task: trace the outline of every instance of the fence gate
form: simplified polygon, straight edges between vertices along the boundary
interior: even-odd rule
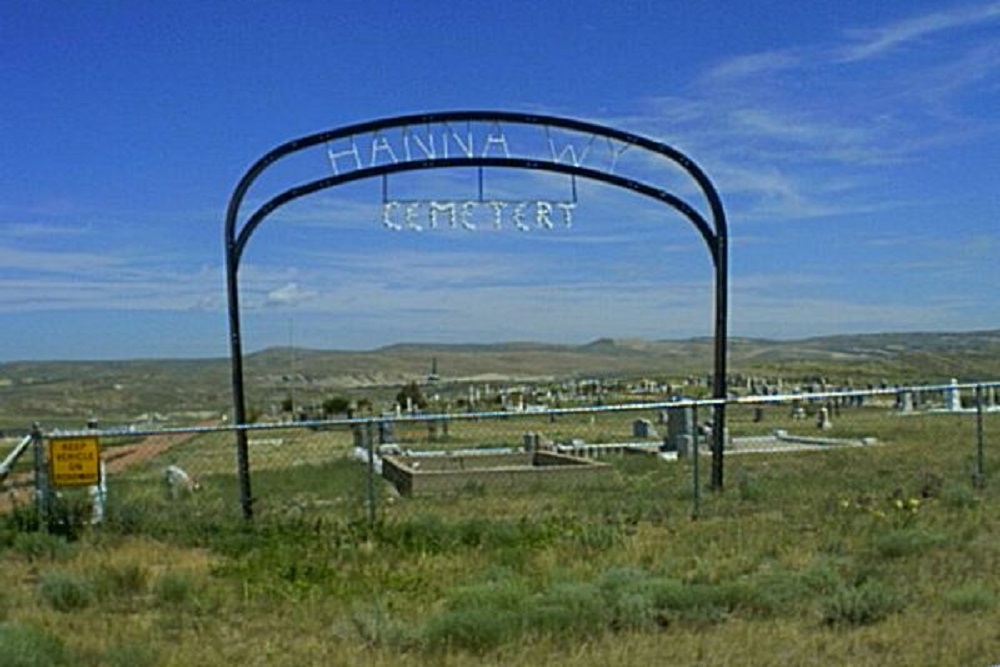
[[[714,269],[714,349],[713,398],[726,398],[728,260],[728,230],[722,202],[712,182],[695,162],[674,147],[635,134],[575,119],[501,111],[452,111],[402,116],[366,122],[317,133],[289,141],[268,152],[247,170],[231,195],[225,219],[226,270],[234,418],[237,427],[246,423],[238,277],[241,257],[253,233],[272,212],[291,201],[339,185],[371,178],[383,179],[382,224],[388,229],[403,230],[443,224],[473,228],[475,214],[490,224],[518,229],[570,224],[575,206],[577,177],[609,184],[653,199],[680,213],[694,226],[707,246]],[[471,168],[478,170],[479,198],[458,201],[392,200],[387,196],[390,175],[421,170]],[[488,200],[483,197],[483,170],[487,168],[531,170],[568,175],[573,181],[573,197],[566,201]],[[264,172],[284,158],[306,151],[323,151],[329,171],[269,198],[249,215],[241,216],[241,207],[252,185]],[[249,520],[253,515],[246,430],[236,428],[237,464],[243,515]],[[725,406],[721,400],[713,413],[711,487],[722,489]],[[692,180],[700,199],[694,206],[669,190],[668,170]],[[623,161],[625,151],[642,155],[640,160]]]

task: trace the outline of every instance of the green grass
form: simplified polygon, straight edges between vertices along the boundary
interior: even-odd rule
[[[693,486],[691,460],[667,463],[639,456],[610,459],[615,472],[601,483],[544,491],[502,492],[487,488],[416,499],[398,499],[378,480],[373,524],[368,520],[366,467],[344,456],[349,443],[341,433],[288,433],[283,443],[260,453],[254,484],[256,520],[248,526],[239,517],[229,444],[220,435],[200,438],[112,481],[106,524],[77,526],[62,536],[39,532],[21,515],[9,515],[0,526],[4,563],[0,649],[9,644],[12,656],[48,655],[46,664],[445,665],[849,664],[991,664],[1000,658],[1000,607],[994,580],[1000,564],[996,434],[1000,418],[987,417],[987,484],[981,489],[971,485],[972,419],[963,415],[898,417],[883,409],[862,409],[836,418],[832,436],[878,436],[879,446],[814,452],[727,456],[725,492],[708,492],[709,459],[702,459],[701,518],[692,521]],[[551,428],[547,421],[511,421],[453,426],[452,436],[465,443],[515,438],[527,428]],[[154,473],[167,462],[177,462],[201,473],[202,491],[171,500]],[[614,420],[555,424],[567,433],[601,429],[621,435],[635,415],[616,415]],[[738,434],[757,427],[749,410],[733,410],[731,426]],[[767,427],[816,431],[774,412]],[[53,633],[70,623],[74,632]]]
[[[17,623],[1,623],[0,628],[0,663],[6,667],[55,667],[72,664],[64,643],[58,636],[39,627]]]

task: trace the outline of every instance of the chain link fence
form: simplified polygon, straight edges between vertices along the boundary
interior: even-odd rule
[[[156,429],[135,428],[46,432],[40,427],[9,449],[0,469],[6,484],[5,504],[50,512],[54,498],[72,498],[93,521],[137,507],[182,519],[187,512],[216,515],[221,520],[240,520],[240,486],[234,454],[235,430],[246,431],[254,518],[265,521],[290,517],[330,516],[376,522],[394,515],[428,511],[445,517],[490,512],[516,517],[539,511],[582,512],[598,519],[621,515],[635,521],[682,515],[707,516],[735,502],[776,498],[783,479],[800,487],[838,468],[846,498],[858,493],[917,497],[964,485],[985,485],[990,436],[1000,421],[1000,383],[954,384],[836,390],[818,386],[784,394],[779,387],[748,387],[725,401],[685,399],[556,409],[520,404],[504,411],[440,414],[400,413],[349,419]],[[100,441],[100,483],[50,489],[52,441],[92,436]],[[726,404],[725,493],[711,493],[709,462],[721,454],[712,450],[712,411]],[[873,479],[886,488],[870,489]],[[883,472],[872,477],[872,466]]]

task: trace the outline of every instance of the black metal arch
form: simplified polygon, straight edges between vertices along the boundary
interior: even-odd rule
[[[229,201],[225,224],[226,270],[234,414],[234,421],[240,428],[246,421],[238,279],[239,264],[246,246],[255,231],[268,215],[285,204],[313,193],[350,182],[409,171],[461,167],[494,167],[545,171],[570,175],[607,183],[662,202],[680,213],[693,224],[704,240],[711,256],[715,274],[715,311],[713,399],[726,398],[728,295],[728,227],[721,200],[711,180],[689,157],[669,145],[623,131],[575,119],[512,112],[456,111],[395,117],[348,126],[295,139],[273,149],[252,165],[238,183]],[[540,126],[577,132],[636,146],[666,158],[678,166],[696,182],[708,206],[710,220],[681,198],[659,187],[611,172],[557,160],[511,157],[468,156],[414,159],[363,167],[311,181],[284,191],[265,202],[239,226],[240,209],[250,187],[265,170],[286,156],[340,139],[391,129],[422,125],[446,125],[452,122],[488,122]],[[236,428],[237,458],[242,510],[246,519],[253,518],[246,430]],[[722,490],[723,482],[723,462],[725,406],[721,401],[714,408],[711,487]]]

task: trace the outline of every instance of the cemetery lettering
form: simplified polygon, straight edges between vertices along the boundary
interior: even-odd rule
[[[542,200],[518,201],[492,200],[486,201],[392,200],[383,203],[381,221],[385,228],[397,231],[402,230],[420,231],[442,227],[459,228],[471,231],[487,224],[496,230],[510,227],[519,231],[528,231],[532,229],[551,230],[557,227],[571,228],[575,202]]]
[[[326,155],[332,172],[337,175],[382,165],[462,158],[511,157],[584,167],[588,160],[598,164],[608,173],[614,173],[621,157],[632,144],[607,138],[599,143],[595,137],[558,141],[547,131],[544,137],[538,137],[534,151],[526,150],[528,142],[516,143],[524,136],[510,137],[498,123],[470,123],[461,133],[448,123],[430,124],[420,132],[407,126],[398,133],[375,132],[370,139],[363,141],[353,135],[337,146],[326,144]],[[386,229],[418,231],[442,228],[472,230],[487,227],[497,230],[507,228],[521,231],[563,229],[571,227],[576,201],[483,199],[481,191],[478,199],[460,200],[416,200],[388,199],[382,203],[381,222]]]
[[[459,133],[447,122],[436,127],[430,125],[422,135],[409,127],[403,128],[398,138],[393,138],[382,132],[375,132],[367,146],[360,145],[357,136],[348,137],[346,147],[327,144],[326,155],[334,176],[381,165],[455,158],[497,157],[510,158],[515,155],[525,158],[583,167],[592,155],[600,155],[601,168],[608,173],[614,173],[621,157],[632,145],[607,138],[599,144],[604,147],[598,151],[592,150],[596,139],[589,137],[581,147],[569,141],[560,147],[550,134],[544,139],[542,151],[511,151],[511,142],[498,123],[488,124],[483,131],[471,123],[464,134]]]

